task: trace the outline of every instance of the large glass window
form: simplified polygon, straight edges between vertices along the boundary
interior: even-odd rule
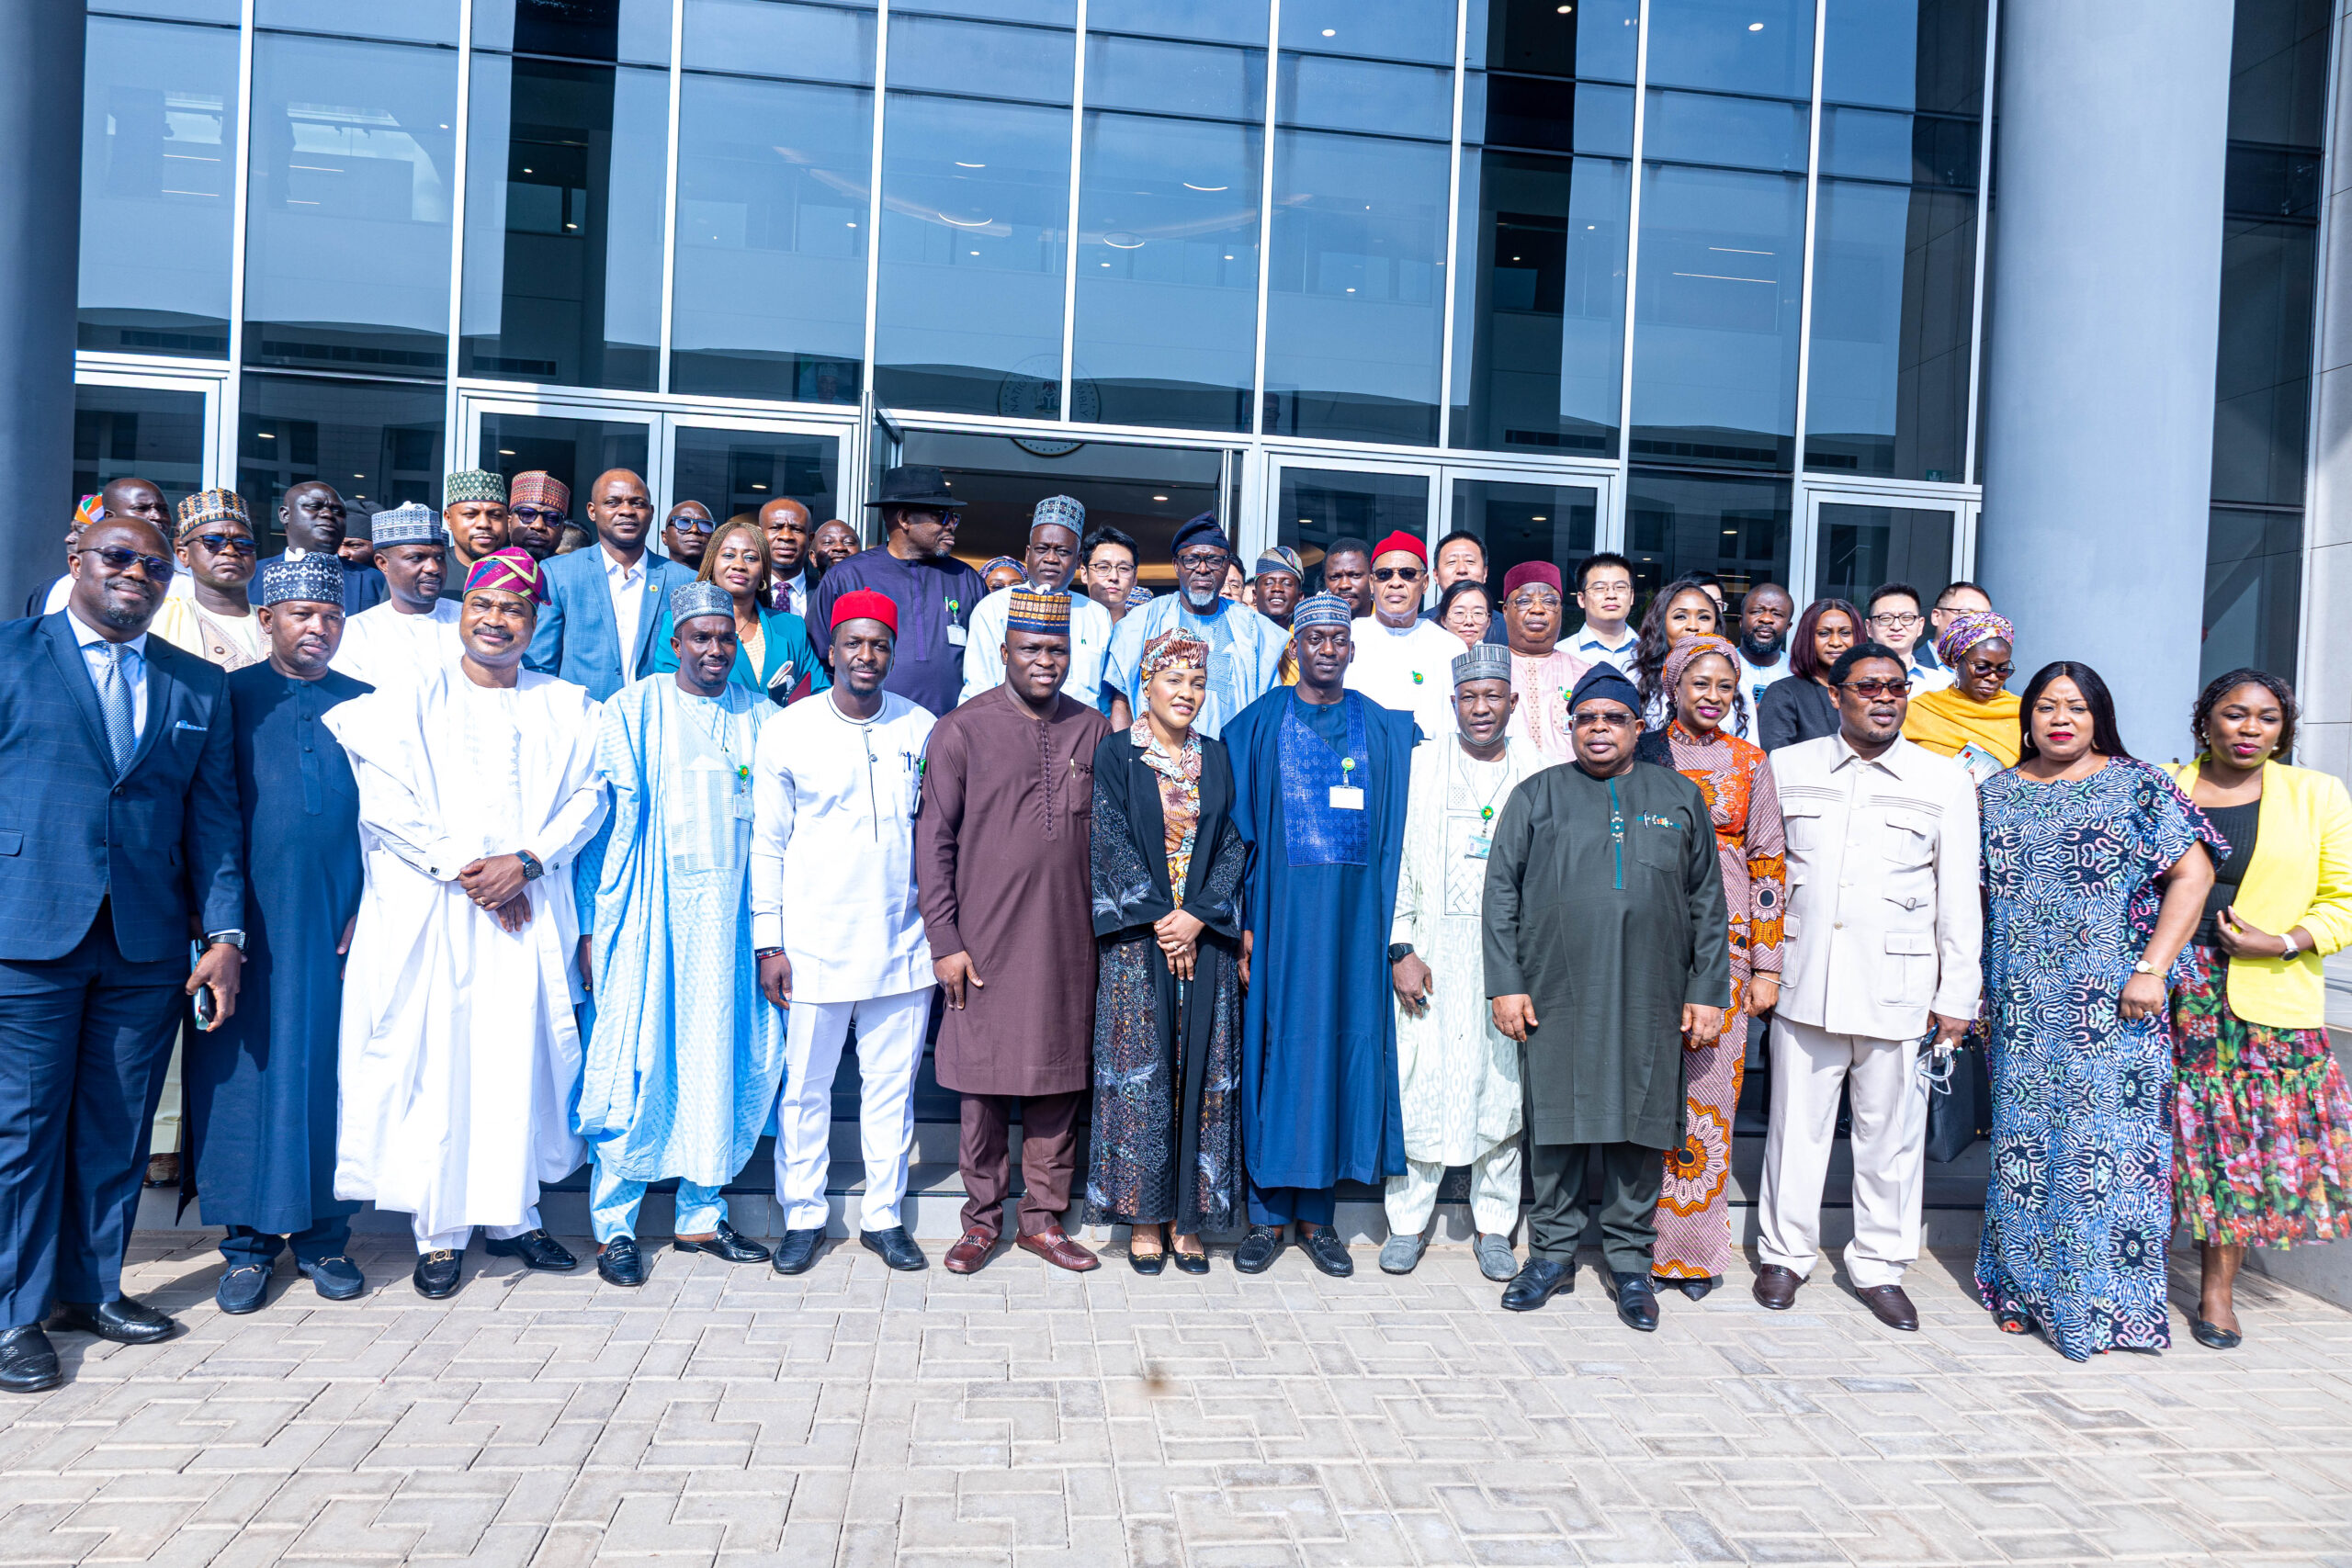
[[[86,24],[83,129],[78,344],[87,349],[223,357],[228,346],[240,41],[236,30],[91,16]]]
[[[332,484],[349,504],[366,503],[372,511],[413,502],[438,508],[442,482],[444,399],[440,387],[426,384],[247,373],[242,381],[235,487],[246,500],[266,554],[284,547],[276,514],[282,493],[294,483],[317,479]]]
[[[1816,597],[1841,597],[1868,610],[1868,597],[1880,584],[1902,581],[1919,591],[1924,605],[1931,605],[1951,582],[1957,517],[1952,509],[1825,502],[1819,507],[1816,543]]]
[[[1716,572],[1735,607],[1749,589],[1762,582],[1788,583],[1791,532],[1791,485],[1786,479],[1661,472],[1635,468],[1628,475],[1625,553],[1634,563],[1635,588],[1645,598],[1666,582],[1696,570]]]
[[[673,0],[475,0],[472,11],[472,43],[477,50],[514,52],[603,62],[665,65],[669,62]],[[714,0],[689,0],[697,8]]]
[[[1830,0],[1824,42],[1822,176],[1818,189],[1805,463],[1812,469],[1931,480],[1962,479],[1970,379],[1986,8],[1983,0]]]
[[[587,494],[598,475],[617,468],[646,476],[651,439],[650,421],[531,415],[492,411],[480,416],[477,465],[508,477],[537,470],[548,472],[572,491],[571,518],[585,525]]]
[[[834,436],[680,424],[674,428],[671,488],[673,502],[692,499],[703,502],[717,519],[756,513],[767,502],[782,497],[799,501],[818,523],[834,516],[840,512],[839,468],[840,440]]]
[[[1561,571],[1564,581],[1573,582],[1577,565],[1595,549],[1599,491],[1595,487],[1461,479],[1453,483],[1452,528],[1469,531],[1482,541],[1487,553],[1487,581],[1498,594],[1510,570],[1526,561],[1550,562]]]
[[[1423,475],[1284,467],[1281,470],[1276,519],[1277,542],[1297,550],[1314,580],[1314,591],[1320,591],[1319,565],[1332,540],[1353,536],[1374,544],[1394,530],[1428,538],[1431,482]]]
[[[1182,521],[1206,512],[1234,527],[1223,503],[1226,455],[1216,449],[1091,441],[1070,446],[974,433],[907,431],[899,461],[940,466],[963,511],[956,553],[975,566],[999,554],[1021,556],[1036,501],[1049,494],[1069,494],[1085,507],[1089,525],[1118,527],[1138,540],[1140,580],[1164,592],[1173,584],[1172,539]]]
[[[2199,680],[2210,680],[2233,669],[2253,667],[2293,679],[2297,672],[2302,518],[2300,509],[2215,506],[2210,512]]]
[[[457,51],[357,39],[263,33],[254,44],[254,121],[250,167],[244,353],[247,364],[400,371],[439,376],[446,371],[456,116]]]
[[[205,394],[199,391],[82,384],[75,387],[73,462],[73,499],[64,502],[67,514],[74,502],[119,477],[136,476],[154,483],[173,505],[203,487],[206,426]]]

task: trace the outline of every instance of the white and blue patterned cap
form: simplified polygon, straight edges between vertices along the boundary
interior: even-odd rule
[[[442,544],[446,542],[446,530],[440,515],[422,504],[413,502],[375,513],[370,522],[370,536],[375,546],[380,548],[411,544]]]
[[[1509,682],[1512,676],[1511,658],[1508,645],[1479,643],[1472,646],[1464,653],[1455,657],[1451,663],[1452,679],[1455,686],[1476,680],[1499,679]]]
[[[288,556],[264,563],[258,574],[255,603],[264,607],[289,601],[310,602],[340,605],[344,603],[345,570],[340,558],[333,552],[309,552],[298,557]]]
[[[1057,525],[1082,536],[1085,530],[1085,508],[1079,501],[1067,495],[1053,495],[1037,502],[1033,512],[1032,530],[1042,525]]]
[[[1308,596],[1298,603],[1293,612],[1292,629],[1294,635],[1314,626],[1351,626],[1354,618],[1352,606],[1347,599],[1332,594],[1325,593]]]
[[[672,591],[669,603],[673,625],[681,626],[688,620],[702,616],[723,615],[731,621],[734,616],[733,600],[727,591],[715,582],[697,581],[682,585]]]

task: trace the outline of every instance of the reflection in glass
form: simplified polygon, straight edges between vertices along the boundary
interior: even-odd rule
[[[595,479],[607,470],[622,468],[643,477],[648,468],[650,425],[647,422],[548,417],[485,411],[480,418],[479,466],[511,478],[517,473],[544,469],[571,491],[571,520],[588,525],[584,508]]]
[[[1256,123],[1263,121],[1265,56],[1263,50],[1180,42],[1168,39],[1106,35],[1091,31],[1087,42],[1086,99],[1090,109],[1120,109],[1183,115]]]
[[[93,15],[86,23],[82,151],[78,347],[223,358],[227,352],[233,214],[239,39],[235,30],[132,21]]]
[[[339,37],[362,37],[454,46],[458,40],[460,0],[254,0],[254,21],[259,28],[280,28]]]
[[[174,506],[203,486],[206,434],[205,396],[202,392],[84,384],[75,386],[72,491],[54,511],[68,516],[80,496],[96,491],[111,479],[134,475],[153,482]]]
[[[1573,583],[1577,564],[1595,548],[1598,491],[1585,486],[1561,486],[1456,479],[1453,483],[1452,528],[1470,531],[1484,543],[1487,555],[1487,581],[1498,592],[1510,570],[1527,561],[1547,561],[1560,570],[1565,582]]]
[[[666,179],[668,74],[646,69],[573,64],[481,53],[473,64],[465,277],[461,306],[461,366],[472,376],[650,390],[657,386],[663,231],[659,221]]]
[[[2205,584],[2200,682],[2242,666],[2263,669],[2291,680],[2297,675],[2302,527],[2301,510],[2215,506],[2211,511]]]
[[[1651,86],[1678,86],[1809,101],[1812,95],[1814,0],[1675,0],[1651,7],[1647,80]]]
[[[1817,583],[1813,597],[1839,597],[1868,609],[1869,596],[1882,584],[1900,581],[1919,591],[1922,605],[1931,605],[1951,581],[1956,514],[1946,508],[1909,508],[1825,502],[1819,508],[1815,549]]]
[[[1211,448],[1128,445],[1092,440],[1069,446],[958,432],[908,431],[899,461],[940,466],[963,511],[955,553],[975,567],[999,554],[1021,556],[1035,502],[1046,494],[1068,493],[1086,507],[1089,525],[1118,527],[1138,540],[1140,580],[1162,592],[1173,585],[1171,548],[1175,530],[1184,520],[1205,512],[1216,514],[1229,531],[1235,523],[1221,501],[1224,453]]]
[[[1444,140],[1451,137],[1453,81],[1450,68],[1395,64],[1285,51],[1281,57],[1281,79],[1278,95],[1282,122],[1286,125]]]
[[[1443,63],[1453,59],[1457,18],[1453,6],[1421,0],[1284,0],[1281,17],[1281,45],[1285,48],[1373,58]]]
[[[1106,33],[1149,35],[1202,42],[1219,42],[1264,46],[1268,40],[1268,0],[1092,0],[1087,16],[1091,47],[1095,35]],[[1089,96],[1091,100],[1093,89],[1090,66]]]
[[[475,0],[472,11],[472,40],[474,48],[595,62],[665,65],[669,62],[673,0]],[[692,0],[695,5],[708,5],[714,0]]]
[[[254,40],[253,141],[250,163],[244,353],[247,363],[378,369],[441,376],[447,366],[457,62],[454,50],[263,33]]]
[[[1482,63],[1497,73],[1523,73],[1544,77],[1632,83],[1635,76],[1640,0],[1582,0],[1569,7],[1550,0],[1469,0],[1468,36],[1474,66]]]
[[[1711,570],[1720,577],[1734,609],[1750,588],[1766,581],[1788,584],[1791,536],[1791,483],[1784,479],[1690,475],[1634,468],[1629,473],[1626,509],[1626,555],[1634,560],[1636,590],[1645,597],[1668,581],[1696,570]]]
[[[275,514],[282,493],[294,483],[318,479],[334,486],[346,502],[378,509],[413,502],[438,508],[443,471],[443,392],[434,385],[247,373],[241,385],[235,488],[246,501],[266,555],[284,548]]]
[[[691,499],[701,502],[718,520],[755,513],[769,501],[781,497],[800,501],[819,523],[837,514],[840,505],[838,477],[840,441],[833,436],[682,425],[674,428],[671,503]]]
[[[1346,536],[1374,543],[1394,530],[1429,538],[1430,480],[1421,475],[1283,467],[1276,517],[1277,541],[1296,550],[1312,574],[1333,540]]]
[[[757,70],[763,73],[870,86],[876,47],[875,15],[872,4],[800,4],[794,0],[685,0],[683,54],[685,69],[739,73]]]
[[[1648,94],[1645,137],[1645,159],[1718,164],[1803,174],[1808,155],[1808,105],[1801,103],[1652,88]]]

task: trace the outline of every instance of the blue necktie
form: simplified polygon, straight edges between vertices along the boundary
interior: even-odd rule
[[[137,739],[132,692],[122,663],[126,650],[121,645],[102,642],[105,675],[99,685],[100,704],[118,777],[128,769],[135,750]]]

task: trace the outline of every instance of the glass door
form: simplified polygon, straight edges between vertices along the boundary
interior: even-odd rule
[[[1918,591],[1923,607],[1931,605],[1951,581],[1965,575],[1966,502],[1938,498],[1815,491],[1810,494],[1807,535],[1813,597],[1843,597],[1868,611],[1867,598],[1881,585],[1900,582]]]
[[[184,497],[220,482],[220,381],[205,378],[168,378],[84,370],[76,378],[73,452],[73,494],[64,499],[59,516],[69,517],[78,499],[115,479],[134,476],[152,480],[175,508]]]
[[[668,451],[666,488],[656,492],[665,515],[669,507],[689,499],[702,503],[717,520],[756,513],[771,501],[787,498],[807,510],[812,530],[831,520],[844,519],[863,535],[862,525],[843,494],[842,434],[840,427],[698,415],[664,416]]]
[[[1528,560],[1546,561],[1555,566],[1571,592],[1577,566],[1597,549],[1601,521],[1608,516],[1609,477],[1448,468],[1446,491],[1447,510],[1440,537],[1463,530],[1477,536],[1487,549],[1488,581],[1497,596],[1510,570]]]
[[[1324,455],[1274,455],[1271,459],[1267,493],[1272,497],[1272,514],[1255,543],[1243,541],[1246,571],[1258,550],[1275,543],[1296,550],[1306,570],[1308,592],[1322,591],[1321,563],[1334,541],[1355,538],[1371,547],[1391,532],[1403,531],[1433,545],[1433,502],[1440,495],[1441,470],[1434,465],[1346,462]]]
[[[546,471],[571,490],[570,519],[585,526],[586,492],[599,474],[613,468],[631,469],[644,479],[659,507],[665,476],[655,470],[654,457],[663,449],[654,439],[659,414],[606,405],[583,405],[548,400],[469,397],[461,408],[461,421],[469,434],[459,450],[472,454],[475,466],[501,473],[511,480],[519,472]]]

